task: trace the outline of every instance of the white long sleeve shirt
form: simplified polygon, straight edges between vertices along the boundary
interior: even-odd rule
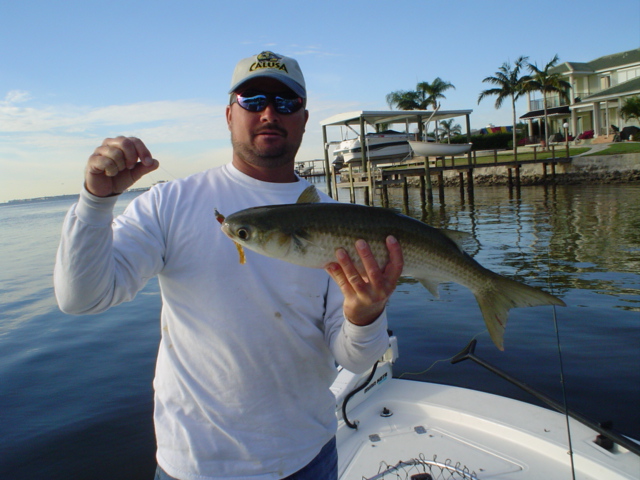
[[[246,264],[240,264],[235,246],[222,232],[213,212],[216,207],[224,216],[255,205],[294,203],[309,183],[303,180],[285,184],[261,182],[245,175],[230,164],[157,186],[136,198],[114,222],[112,215],[115,198],[97,198],[84,191],[66,217],[54,274],[56,296],[62,311],[76,314],[97,313],[122,302],[131,300],[151,277],[158,275],[162,298],[161,335],[155,378],[155,422],[158,464],[171,476],[185,480],[248,479],[255,480],[278,479],[294,473],[312,460],[336,431],[335,400],[329,388],[335,376],[335,361],[356,373],[369,368],[388,346],[385,314],[368,327],[358,327],[343,319],[341,292],[324,270],[304,268],[246,251]]]

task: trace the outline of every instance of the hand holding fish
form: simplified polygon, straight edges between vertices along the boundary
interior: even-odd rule
[[[120,194],[131,186],[143,176],[158,168],[159,162],[152,158],[151,154],[143,142],[139,138],[118,136],[120,137],[105,139],[100,147],[96,148],[94,152],[89,158],[85,172],[85,188],[91,193],[99,197],[103,197]]]
[[[370,324],[378,318],[384,309],[389,298],[395,289],[397,281],[402,273],[404,263],[400,245],[394,237],[390,236],[386,240],[386,246],[389,252],[389,260],[381,270],[368,244],[363,240],[358,240],[355,245],[358,254],[363,265],[364,271],[360,272],[351,260],[347,251],[341,248],[336,251],[336,261],[327,266],[326,270],[339,286],[345,298],[343,308],[346,319],[355,324],[362,326]]]

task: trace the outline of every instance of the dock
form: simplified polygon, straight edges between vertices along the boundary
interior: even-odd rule
[[[316,160],[300,161],[295,161],[295,172],[302,178],[306,179],[312,183],[326,180],[327,174],[326,167],[324,159],[314,159]]]
[[[369,205],[373,205],[378,195],[380,199],[380,204],[384,207],[389,207],[388,187],[392,186],[407,189],[411,179],[414,179],[413,185],[419,183],[422,203],[432,205],[434,201],[433,179],[436,179],[439,201],[441,205],[445,203],[444,193],[445,177],[456,176],[462,198],[466,196],[472,201],[474,193],[474,175],[478,170],[493,167],[503,167],[507,173],[507,188],[521,188],[521,170],[526,167],[539,166],[543,178],[555,178],[558,165],[571,163],[568,146],[551,146],[544,152],[537,145],[520,152],[524,160],[501,160],[497,150],[479,157],[475,151],[471,152],[471,164],[464,157],[433,158],[415,157],[409,164],[392,166],[374,170],[372,176],[364,172],[348,174],[335,183],[337,189],[349,189],[349,201],[355,202],[355,188],[372,188],[375,194],[371,196]],[[408,196],[405,190],[403,197]],[[534,158],[528,159],[532,153]],[[336,198],[340,194],[336,191]]]
[[[356,131],[351,125],[359,127],[360,145],[364,144],[367,126],[372,127],[379,131],[380,127],[395,123],[404,124],[407,133],[411,124],[417,124],[419,139],[424,134],[426,122],[463,116],[466,120],[467,141],[470,142],[470,115],[473,110],[439,111],[418,111],[354,112],[338,115],[321,122],[325,147],[325,176],[328,194],[339,201],[338,190],[349,189],[349,202],[355,203],[355,189],[360,188],[364,189],[364,204],[373,206],[376,202],[374,198],[379,197],[380,206],[388,207],[388,186],[400,186],[404,189],[403,196],[407,200],[409,179],[418,179],[422,204],[433,204],[433,177],[437,179],[440,204],[444,204],[444,179],[453,175],[457,177],[461,196],[467,195],[472,202],[474,193],[474,171],[485,167],[503,167],[507,170],[509,188],[519,188],[521,184],[521,168],[533,165],[540,165],[543,177],[555,177],[557,165],[571,163],[568,144],[551,145],[544,150],[540,145],[517,149],[510,160],[502,160],[498,151],[484,152],[481,157],[478,152],[472,150],[462,156],[452,157],[420,157],[412,156],[394,164],[379,165],[373,164],[366,154],[358,172],[349,165],[346,173],[344,168],[339,180],[337,172],[330,168],[329,157],[329,148],[330,144],[327,140],[327,128],[339,126]]]

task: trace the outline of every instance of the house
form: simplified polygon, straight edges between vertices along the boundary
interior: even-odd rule
[[[633,121],[624,122],[619,113],[625,98],[640,94],[640,48],[601,57],[586,63],[574,62],[565,62],[551,69],[549,73],[559,73],[573,88],[569,95],[570,100],[569,105],[556,94],[547,94],[547,114],[549,121],[549,135],[556,133],[564,134],[564,125],[567,124],[569,134],[575,136],[587,131],[594,131],[594,137],[609,135],[612,125],[619,129],[628,125],[639,125]],[[532,99],[532,93],[541,96],[540,92],[531,92],[528,99],[528,112],[519,118],[527,121],[529,126],[529,136],[534,136],[533,120],[537,119],[540,123],[544,122],[543,98]]]

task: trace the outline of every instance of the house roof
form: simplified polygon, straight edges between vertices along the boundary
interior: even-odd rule
[[[563,74],[574,73],[592,74],[598,71],[604,71],[613,69],[627,65],[636,64],[640,64],[640,48],[604,56],[598,58],[588,62],[566,62],[551,69],[550,72]]]
[[[569,106],[561,106],[547,109],[547,113],[548,117],[561,115],[565,116],[570,114],[570,110]],[[544,117],[544,109],[534,110],[527,113],[521,116],[520,115],[520,119],[536,118]]]
[[[619,84],[594,94],[586,97],[581,100],[586,101],[591,101],[598,98],[612,96],[616,96],[616,97],[627,94],[629,95],[634,94],[640,94],[640,76],[633,79]]]

